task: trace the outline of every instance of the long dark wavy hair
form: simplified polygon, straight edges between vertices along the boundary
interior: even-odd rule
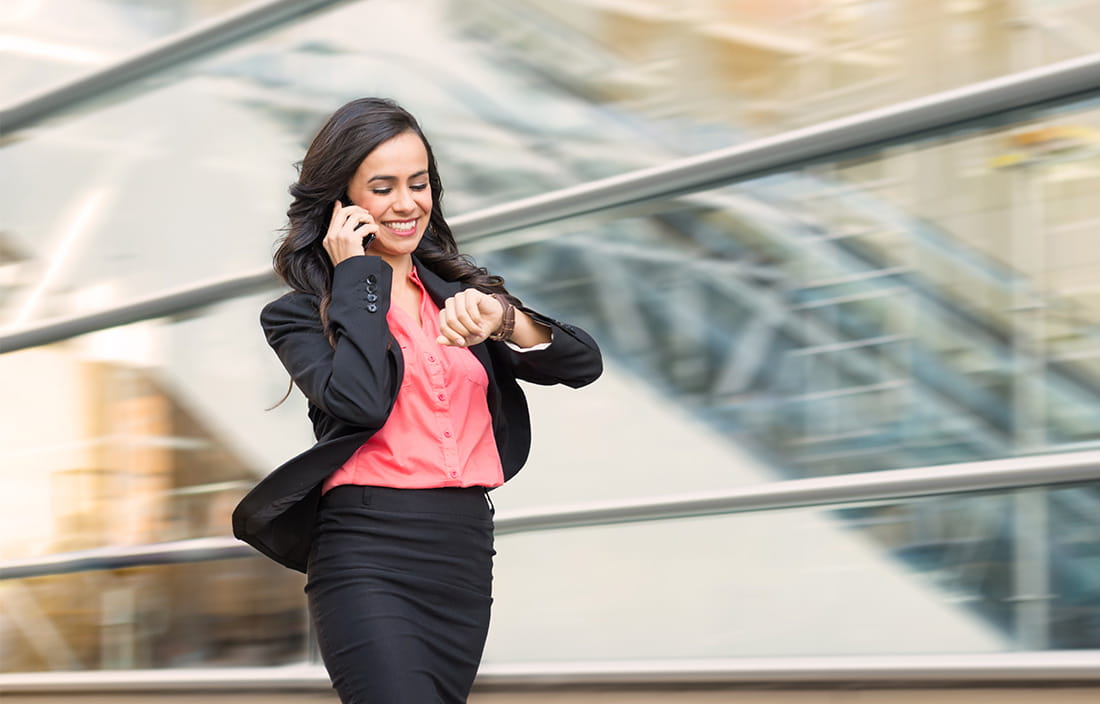
[[[298,180],[288,188],[293,200],[287,211],[289,221],[273,258],[275,272],[294,290],[319,296],[321,321],[331,344],[336,345],[327,320],[334,268],[323,244],[335,199],[346,199],[346,189],[361,162],[377,147],[392,138],[407,132],[416,133],[427,150],[429,182],[433,203],[426,232],[414,253],[422,263],[445,280],[465,282],[487,293],[501,293],[518,303],[505,289],[503,279],[488,272],[460,253],[451,230],[442,213],[443,188],[432,149],[415,118],[391,99],[363,98],[347,103],[332,114],[314,138],[300,164]]]

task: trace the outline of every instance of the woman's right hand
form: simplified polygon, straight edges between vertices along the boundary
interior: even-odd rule
[[[378,235],[378,226],[366,209],[353,204],[345,206],[338,199],[334,204],[333,211],[328,230],[323,240],[323,245],[331,260],[334,267],[346,259],[367,254],[363,245],[364,238],[371,234]]]

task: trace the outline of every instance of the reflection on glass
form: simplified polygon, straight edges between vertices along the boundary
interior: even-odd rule
[[[1100,525],[1098,507],[1100,503],[1100,486],[1089,485],[1081,487],[1052,489],[1049,494],[1052,508],[1048,525],[1051,572],[1049,590],[1052,605],[1050,616],[1050,640],[1055,647],[1078,648],[1096,648],[1100,641]]]
[[[229,534],[231,509],[264,471],[311,442],[297,397],[278,410],[265,412],[285,391],[286,378],[261,336],[255,314],[268,295],[233,300],[191,318],[135,324],[76,338],[63,344],[0,355],[6,402],[0,424],[0,481],[7,489],[0,498],[0,561],[112,546],[120,547]],[[0,582],[0,671],[260,665],[303,660],[307,640],[301,575],[258,558],[70,574]]]
[[[497,540],[495,617],[486,651],[486,663],[635,659],[989,652],[1100,647],[1098,483],[1079,486],[878,502],[838,508],[815,508],[504,535]],[[270,665],[307,660],[307,638],[301,577],[262,558],[30,578],[3,584],[4,606],[13,614],[0,637],[0,671]]]
[[[167,323],[151,322],[107,330],[53,346],[0,355],[0,373],[6,392],[0,431],[0,479],[8,489],[0,498],[0,560],[114,545],[131,545],[228,534],[230,511],[258,477],[311,443],[310,428],[300,422],[300,397],[271,412],[264,412],[286,392],[287,377],[263,340],[256,317],[264,295],[239,299],[207,310],[200,316]]]
[[[265,266],[286,205],[284,195],[303,145],[324,115],[348,99],[370,93],[395,97],[422,117],[438,149],[451,213],[464,212],[705,151],[770,133],[1084,53],[1038,29],[1054,24],[1037,21],[1021,41],[1021,18],[1002,5],[966,9],[908,0],[854,2],[817,7],[800,1],[707,3],[663,11],[644,6],[589,4],[566,11],[553,2],[466,3],[373,1],[341,5],[134,85],[83,110],[21,133],[4,146],[4,172],[27,175],[6,185],[0,203],[6,218],[0,249],[17,267],[5,275],[0,320],[17,325],[117,305],[140,296]],[[182,2],[154,8],[109,0],[81,0],[79,9],[149,35],[237,8],[235,2]],[[850,206],[834,212],[820,191],[816,213],[844,233],[858,232],[878,219]],[[361,39],[362,26],[416,26],[423,41],[383,47]],[[1027,7],[1038,18],[1069,16],[1083,27],[1098,26],[1094,1],[1073,7]],[[60,4],[15,2],[11,17],[28,16],[40,29]],[[866,190],[908,178],[903,159],[890,165]],[[116,49],[133,43],[107,30],[93,33]],[[974,163],[951,172],[974,184]],[[933,202],[901,203],[920,212]],[[1033,140],[1021,143],[1025,152],[1043,148]],[[890,236],[874,226],[866,240]],[[1033,51],[1010,51],[1010,45],[1034,45]]]
[[[6,220],[0,243],[11,266],[0,303],[0,322],[16,325],[93,311],[186,285],[258,270],[266,265],[286,207],[285,194],[306,141],[333,107],[355,97],[371,93],[397,98],[422,119],[437,148],[450,212],[463,212],[666,161],[679,154],[622,113],[609,112],[529,68],[511,62],[504,50],[462,29],[447,3],[349,2],[220,54],[169,70],[90,107],[16,135],[3,149],[4,172],[36,175],[10,182],[0,201]],[[362,40],[362,26],[413,26],[435,50],[424,54],[418,41],[385,46]]]
[[[645,207],[635,214],[587,219],[473,242],[474,251],[492,268],[513,273],[510,283],[539,306],[578,319],[595,333],[613,358],[740,444],[748,445],[788,475],[807,476],[939,464],[1082,446],[1100,440],[1100,381],[1094,361],[1100,354],[1100,310],[1052,258],[1051,222],[1041,214],[1070,206],[1043,200],[1042,191],[1020,185],[1093,177],[1079,171],[1097,155],[1077,147],[1029,166],[996,166],[1016,131],[998,131],[969,138],[894,149],[874,157],[781,175]],[[1100,125],[1100,112],[1083,110],[1027,131],[1065,133],[1064,125]],[[1078,197],[1071,205],[1082,226],[1100,217],[1095,201]],[[1096,246],[1078,239],[1080,262],[1090,262]],[[956,184],[966,197],[953,199]],[[942,168],[961,169],[945,178]]]
[[[143,49],[162,37],[183,31],[199,23],[210,20],[247,4],[249,0],[174,0],[170,2],[136,3],[125,0],[9,0],[0,7],[0,53],[5,59],[5,70],[0,80],[5,102],[16,102],[123,59],[129,54]]]
[[[70,574],[3,582],[0,595],[8,617],[0,636],[0,672],[58,670],[96,670],[273,665],[302,661],[306,658],[307,621],[302,590],[305,578],[262,558],[250,558],[199,563]]]
[[[731,129],[750,134],[776,132],[1091,53],[1100,21],[1096,0],[1073,2],[1028,0],[1012,3],[931,3],[920,0],[847,0],[843,2],[806,2],[802,0],[728,0],[724,2],[654,3],[560,3],[549,0],[529,0],[519,3],[479,2],[480,12],[465,15],[481,35],[514,49],[513,61],[534,68],[605,102],[657,121],[695,122],[696,129],[679,137],[685,142],[727,139]]]
[[[1063,489],[966,495],[893,501],[834,509],[806,509],[502,536],[498,539],[497,598],[486,662],[509,662],[619,658],[680,658],[989,652],[1037,649],[1097,648],[1100,565],[1096,559],[1098,484]],[[1049,592],[1033,592],[1035,584],[1048,584]]]

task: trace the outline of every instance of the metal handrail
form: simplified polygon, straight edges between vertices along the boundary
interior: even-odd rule
[[[63,341],[81,335],[123,325],[181,314],[265,290],[274,289],[282,285],[272,268],[268,267],[252,274],[235,276],[185,287],[93,313],[52,320],[47,323],[28,327],[0,336],[0,354]]]
[[[187,61],[226,47],[234,43],[348,0],[264,0],[214,18],[209,21],[162,39],[119,61],[98,69],[0,109],[0,134],[8,134],[23,129],[94,98],[100,98],[106,93]]]
[[[556,662],[485,663],[480,667],[475,687],[567,684],[573,686],[705,684],[762,684],[792,686],[906,682],[918,686],[936,683],[958,685],[981,683],[990,686],[1019,686],[1023,683],[1100,683],[1100,650],[918,655],[708,658],[657,658],[653,659]],[[117,670],[19,673],[0,674],[0,691],[7,693],[87,693],[149,691],[291,691],[331,690],[331,682],[323,666],[303,663],[283,666],[236,668],[189,668],[150,670]]]
[[[452,230],[463,244],[522,229],[574,217],[710,189],[735,182],[880,149],[890,145],[989,124],[1002,125],[1023,119],[1022,112],[1100,96],[1100,52],[1090,55],[940,93],[738,145],[472,212],[451,219]],[[100,329],[168,316],[275,286],[270,270],[266,268],[212,284],[195,286],[177,296],[167,294],[91,314],[35,324],[0,334],[0,353],[48,344]]]
[[[1068,484],[1100,480],[1100,450],[1018,457],[994,460],[783,481],[724,490],[667,497],[617,500],[498,514],[495,523],[496,535],[591,526],[822,506],[878,500]],[[0,580],[15,579],[65,573],[247,557],[257,555],[250,547],[229,537],[211,537],[132,547],[110,547],[38,557],[0,563]]]
[[[249,557],[257,554],[247,545],[231,537],[217,536],[131,546],[113,546],[60,553],[0,563],[0,581],[70,573],[198,562]]]

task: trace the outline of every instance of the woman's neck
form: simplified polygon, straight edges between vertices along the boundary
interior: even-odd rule
[[[385,259],[390,265],[393,270],[393,276],[390,295],[391,304],[401,309],[415,320],[419,326],[423,323],[420,313],[421,299],[420,287],[409,277],[413,267],[412,258],[407,255],[393,260]]]
[[[393,281],[405,280],[411,272],[413,267],[413,263],[411,255],[404,255],[396,257],[391,257],[382,255],[383,260],[389,265],[393,271]]]

